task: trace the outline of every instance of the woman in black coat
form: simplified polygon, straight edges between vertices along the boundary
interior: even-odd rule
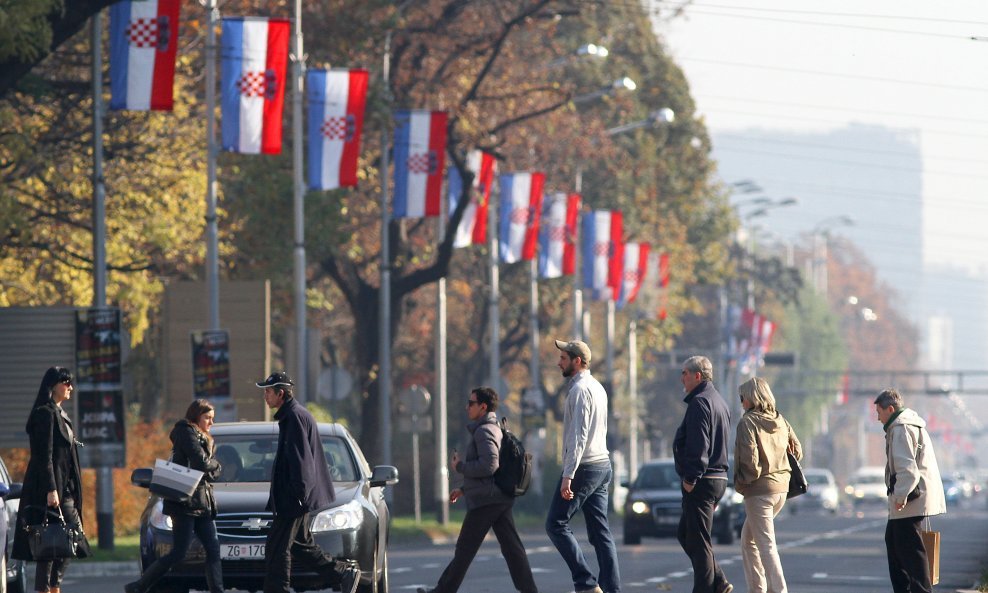
[[[26,470],[17,521],[12,558],[32,561],[27,526],[41,523],[47,510],[61,513],[67,524],[82,529],[82,485],[76,438],[71,421],[62,407],[62,403],[70,399],[73,389],[73,377],[70,371],[62,367],[51,367],[45,373],[26,426],[30,441],[30,459]],[[68,558],[37,562],[35,577],[35,591],[59,593],[60,585],[69,562]],[[86,557],[91,553],[84,537],[78,552],[78,557]]]
[[[139,580],[125,585],[125,593],[147,593],[161,577],[176,564],[184,559],[191,544],[193,533],[200,541],[206,553],[206,579],[209,593],[223,593],[223,585],[219,543],[214,521],[217,510],[213,493],[212,482],[221,474],[221,465],[215,458],[215,444],[209,432],[214,420],[214,406],[204,399],[197,399],[191,403],[183,419],[176,423],[170,434],[173,462],[203,472],[204,476],[190,498],[185,501],[164,500],[163,513],[172,519],[173,543],[171,551],[147,567]]]

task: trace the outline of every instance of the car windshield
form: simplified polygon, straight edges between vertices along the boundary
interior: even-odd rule
[[[643,466],[637,479],[635,484],[637,488],[648,489],[678,489],[680,486],[680,479],[673,464],[665,465]]]
[[[858,484],[884,484],[884,477],[879,475],[864,475],[857,478],[853,481]]]
[[[277,435],[216,435],[216,458],[223,468],[215,483],[270,482],[275,454],[277,447]],[[333,482],[357,480],[358,473],[347,443],[340,437],[323,436],[322,445],[330,471]]]
[[[823,474],[806,474],[805,477],[808,483],[812,485],[828,485],[829,481],[827,476]]]

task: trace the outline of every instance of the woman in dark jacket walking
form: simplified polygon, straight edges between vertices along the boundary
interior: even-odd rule
[[[71,421],[60,405],[70,399],[73,389],[73,377],[70,371],[62,367],[51,367],[45,373],[26,425],[30,441],[30,457],[25,475],[12,554],[13,558],[30,561],[34,559],[31,553],[27,526],[41,523],[46,512],[52,511],[56,514],[60,511],[67,524],[82,529],[82,485],[76,440]],[[35,591],[59,593],[61,582],[70,560],[67,558],[36,562]],[[86,557],[91,553],[84,537],[77,552],[78,557]]]
[[[213,491],[212,483],[221,472],[221,466],[215,458],[215,444],[209,432],[214,420],[214,407],[206,399],[196,399],[187,409],[184,419],[177,422],[170,434],[173,462],[205,473],[191,497],[185,501],[164,500],[163,513],[171,518],[173,531],[173,545],[171,551],[157,560],[146,569],[139,580],[125,585],[125,593],[145,593],[176,564],[184,559],[191,544],[193,533],[200,541],[206,553],[206,580],[209,593],[220,593],[224,590],[220,557],[220,549],[214,521],[217,511]]]

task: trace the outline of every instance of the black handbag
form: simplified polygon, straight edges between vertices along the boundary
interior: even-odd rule
[[[30,552],[35,561],[48,561],[56,559],[72,558],[76,557],[80,540],[86,538],[79,527],[67,525],[59,506],[56,510],[46,509],[41,523],[27,526]]]
[[[790,499],[806,493],[808,489],[808,483],[803,473],[802,469],[794,455],[787,448],[787,456],[791,467],[791,471],[787,499]]]

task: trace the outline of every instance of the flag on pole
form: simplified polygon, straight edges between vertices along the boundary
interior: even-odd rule
[[[659,258],[658,277],[659,275],[659,306],[658,315],[659,319],[664,321],[667,317],[668,295],[668,288],[670,276],[669,269],[669,253],[663,252]]]
[[[540,276],[544,278],[553,278],[573,274],[575,270],[575,256],[577,235],[576,228],[580,204],[580,195],[557,193],[550,200],[545,210],[545,221],[540,238]]]
[[[394,169],[395,181],[393,215],[397,218],[410,218],[438,216],[440,212],[441,189],[445,155],[447,113],[439,111],[415,110],[403,110],[395,113]]]
[[[499,227],[500,257],[502,262],[509,263],[532,260],[536,254],[542,205],[545,174],[540,172],[518,172],[500,176],[500,214]]]
[[[623,256],[623,272],[621,281],[619,298],[617,300],[617,305],[619,309],[635,301],[643,282],[647,275],[648,259],[650,247],[650,243],[642,243],[630,242],[624,245]]]
[[[493,155],[477,150],[472,150],[467,157],[467,167],[474,175],[472,186],[466,197],[469,201],[456,232],[453,247],[457,248],[486,243],[486,236],[489,198],[496,169],[496,161]],[[450,203],[449,212],[455,211],[464,192],[463,181],[457,168],[451,166],[448,170],[447,189]]]
[[[307,71],[306,87],[308,107],[308,185],[311,190],[329,190],[341,187],[353,187],[357,185],[357,167],[364,116],[369,75],[366,69],[314,69]]]
[[[584,288],[592,290],[595,300],[605,300],[614,294],[614,290],[617,286],[621,268],[617,268],[617,260],[615,256],[620,254],[622,233],[623,235],[622,213],[618,211],[596,210],[583,218],[583,274]]]
[[[111,95],[110,108],[117,110],[172,110],[175,63],[178,39],[180,0],[124,0],[110,6],[110,63]]]
[[[287,71],[287,64],[290,23],[288,19],[271,19],[259,17],[222,19],[221,70],[222,144],[226,151],[254,154],[280,154],[282,146],[282,117]]]

